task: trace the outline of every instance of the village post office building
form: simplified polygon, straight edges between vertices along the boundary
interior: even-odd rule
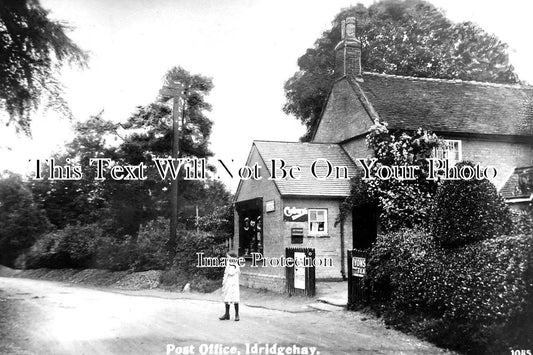
[[[343,223],[336,223],[339,212],[339,204],[350,192],[350,180],[346,178],[320,180],[311,174],[311,168],[315,160],[316,175],[320,177],[328,175],[328,164],[337,167],[346,167],[347,176],[354,176],[356,167],[354,163],[338,144],[326,144],[254,141],[247,163],[250,167],[257,163],[262,168],[260,179],[241,180],[236,194],[235,209],[235,234],[233,249],[241,256],[247,257],[254,252],[262,253],[265,257],[278,258],[285,255],[285,247],[307,247],[315,249],[317,259],[331,260],[331,264],[317,265],[316,272],[317,279],[341,279],[344,272],[346,250],[352,249],[352,234],[351,217]],[[250,287],[265,288],[282,292],[285,287],[285,269],[281,267],[251,267],[247,264],[241,274],[241,283]],[[299,179],[270,179],[273,175],[272,162],[281,160],[289,167],[298,166],[302,171]]]
[[[352,176],[356,174],[357,159],[372,157],[364,139],[375,121],[388,122],[388,129],[409,133],[421,128],[432,131],[443,140],[443,145],[434,152],[436,157],[448,160],[452,165],[464,159],[497,169],[499,175],[492,181],[510,203],[517,202],[525,204],[532,202],[532,191],[518,191],[518,183],[525,173],[533,171],[533,87],[465,81],[408,77],[364,72],[361,67],[361,44],[355,34],[355,18],[347,18],[342,24],[340,41],[336,48],[336,79],[319,120],[313,124],[312,140],[308,143],[291,142],[254,141],[246,165],[251,166],[256,163],[262,167],[262,179],[240,180],[235,199],[235,220],[234,237],[229,247],[241,256],[247,256],[254,252],[262,252],[266,258],[284,256],[286,247],[309,247],[315,249],[316,258],[331,258],[332,266],[316,267],[316,281],[344,278],[346,270],[346,249],[368,247],[376,235],[376,213],[368,208],[355,211],[342,223],[337,223],[340,202],[350,194],[350,180],[333,175],[327,179],[319,180],[309,173],[312,164],[320,159],[317,169],[323,173],[328,169],[327,162]],[[264,288],[281,292],[285,290],[285,267],[246,268],[242,268],[241,283],[249,287]],[[299,166],[302,171],[300,180],[291,178],[272,180],[271,160],[283,160],[287,166]]]

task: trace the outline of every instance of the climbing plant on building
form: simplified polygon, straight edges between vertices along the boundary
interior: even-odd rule
[[[377,162],[370,168],[375,171],[384,165],[407,166],[418,165],[419,169],[415,170],[415,179],[411,180],[389,179],[365,179],[360,175],[353,177],[351,195],[341,203],[341,210],[340,219],[344,219],[355,208],[366,205],[374,206],[378,209],[380,227],[385,231],[394,231],[404,227],[411,227],[424,224],[428,218],[432,200],[437,188],[438,183],[427,179],[429,170],[426,158],[430,156],[434,148],[439,145],[439,139],[434,133],[421,129],[411,132],[403,132],[389,131],[386,123],[376,122],[371,128],[366,139],[368,147],[372,149]]]

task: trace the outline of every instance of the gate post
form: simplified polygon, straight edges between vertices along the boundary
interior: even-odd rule
[[[315,256],[315,249],[309,248],[306,251],[306,257],[311,259],[311,265],[305,268],[306,276],[306,296],[311,297],[315,296],[316,286],[316,272],[314,264]]]
[[[347,251],[348,273],[348,310],[354,310],[360,307],[362,303],[364,295],[364,276],[366,275],[367,251],[354,249]]]
[[[294,268],[292,267],[286,267],[286,290],[289,295],[291,295],[295,293],[294,282]],[[293,258],[294,256],[294,249],[290,248],[286,248],[286,258]]]

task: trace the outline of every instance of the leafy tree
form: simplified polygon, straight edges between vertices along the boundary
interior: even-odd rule
[[[30,112],[41,104],[41,99],[46,99],[46,106],[56,109],[69,116],[70,112],[66,103],[62,96],[62,88],[56,76],[62,65],[66,63],[76,63],[84,66],[88,56],[66,35],[68,28],[64,23],[49,19],[47,10],[43,9],[38,0],[1,0],[0,6],[0,108],[9,114],[9,121],[18,129],[30,134]]]
[[[12,266],[17,256],[25,250],[30,247],[39,235],[46,232],[51,228],[44,212],[34,203],[31,192],[27,189],[21,177],[20,176],[6,171],[1,175],[0,183],[0,264]]]
[[[53,180],[49,179],[50,173],[49,165],[45,162],[41,162],[43,180],[36,180],[34,176],[30,176],[28,183],[36,201],[45,211],[51,223],[58,229],[62,229],[68,225],[84,224],[109,220],[109,205],[104,194],[105,188],[103,181],[96,180],[96,169],[94,165],[90,166],[89,162],[91,158],[104,157],[114,159],[114,148],[106,146],[106,139],[113,136],[118,125],[102,119],[99,114],[83,122],[79,122],[74,125],[74,139],[66,145],[64,151],[53,156],[56,166],[67,166],[80,165],[82,170],[82,180],[67,180],[63,179]]]
[[[70,224],[98,222],[107,234],[120,238],[126,234],[135,236],[140,225],[161,216],[169,217],[168,195],[170,188],[170,180],[161,180],[152,160],[153,156],[167,156],[171,153],[172,135],[171,110],[167,101],[162,100],[139,108],[124,124],[110,122],[97,115],[75,125],[74,139],[66,147],[65,151],[55,157],[58,165],[67,165],[67,158],[83,167],[83,179],[75,181],[55,180],[31,180],[31,187],[37,199],[46,211],[52,223],[61,229]],[[211,79],[198,75],[193,75],[181,68],[173,68],[167,75],[167,80],[176,80],[182,82],[186,89],[183,130],[181,144],[181,157],[207,157],[212,155],[208,147],[212,123],[204,114],[211,107],[205,100],[205,96],[212,87]],[[185,181],[181,176],[179,190],[179,217],[184,224],[194,224],[195,209],[197,205],[201,216],[211,214],[221,207],[230,204],[231,196],[223,184],[217,181]],[[106,167],[106,180],[96,180],[96,166],[89,164],[90,158],[108,158],[121,165],[136,165],[143,162],[146,166],[147,179],[143,181],[116,181],[110,178]]]
[[[441,10],[422,0],[382,0],[373,4],[367,8],[362,4],[344,9],[334,18],[332,28],[324,32],[320,38],[298,60],[299,71],[285,82],[286,101],[284,111],[295,116],[307,126],[308,130],[301,140],[309,140],[312,127],[319,116],[329,91],[335,79],[333,73],[335,62],[334,48],[340,39],[340,22],[348,16],[357,17],[357,33],[362,44],[362,68],[366,71],[407,76],[470,80],[506,83],[517,83],[518,78],[508,60],[507,45],[471,22],[452,23]]]
[[[180,108],[180,136],[178,141],[174,142],[172,109],[168,106],[173,102],[168,98],[163,98],[159,101],[146,107],[140,107],[138,111],[124,126],[129,129],[142,130],[141,134],[134,134],[126,143],[134,146],[138,145],[144,153],[146,159],[149,163],[153,156],[161,156],[168,157],[172,151],[172,144],[178,144],[179,157],[184,158],[190,157],[205,158],[212,155],[208,147],[211,132],[212,122],[204,113],[212,108],[206,101],[205,97],[213,87],[212,79],[196,74],[192,74],[180,67],[174,67],[169,70],[165,77],[165,83],[170,84],[180,83],[183,88],[182,100],[179,104]],[[176,187],[170,179],[163,182],[164,186],[157,193],[163,192],[170,201],[177,202],[178,210],[173,213],[180,214],[179,208],[183,209],[189,204],[183,203],[183,192],[199,191],[193,186],[202,187],[198,182],[182,180]],[[171,203],[169,208],[164,209],[172,222],[169,231],[173,233],[169,241],[168,249],[174,252],[177,241],[176,230],[178,226],[177,215],[171,214],[175,205]],[[174,152],[171,157],[175,158]]]
[[[29,184],[36,200],[59,230],[49,233],[38,240],[30,257],[30,265],[95,266],[116,269],[166,266],[167,260],[160,260],[161,255],[167,255],[168,248],[149,250],[146,255],[146,245],[157,233],[150,234],[150,240],[146,239],[147,231],[169,216],[168,193],[171,181],[161,179],[153,161],[154,156],[168,157],[172,147],[172,114],[168,101],[161,100],[140,108],[123,124],[108,121],[97,115],[75,125],[73,140],[67,144],[64,151],[55,155],[56,166],[81,166],[82,178],[77,180],[48,180],[50,166],[43,165],[43,180],[30,179]],[[179,204],[179,217],[183,227],[191,229],[196,229],[195,206],[200,211],[200,227],[215,234],[206,239],[206,243],[213,238],[223,241],[232,231],[228,231],[228,225],[234,221],[226,207],[231,205],[231,195],[220,181],[207,181],[185,180],[180,175]],[[198,75],[193,75],[181,68],[173,68],[167,75],[166,80],[180,81],[185,88],[182,117],[181,157],[205,158],[212,155],[209,145],[212,121],[204,115],[211,108],[204,98],[212,87],[211,79]],[[110,165],[104,165],[104,180],[96,180],[96,164],[90,164],[90,158],[109,158],[112,164],[129,165],[145,164],[146,180],[124,180],[116,181],[109,176]],[[159,240],[166,242],[169,238],[165,235]],[[186,247],[180,239],[180,250]],[[153,260],[159,260],[159,264],[155,265]]]
[[[184,101],[182,107],[180,146],[180,157],[208,157],[213,154],[208,147],[213,123],[204,113],[211,110],[211,106],[205,99],[213,87],[212,79],[198,74],[192,74],[180,67],[174,67],[168,71],[164,78],[166,82],[180,82],[184,87]],[[159,101],[143,107],[138,107],[137,112],[124,124],[124,128],[143,131],[133,135],[130,140],[126,140],[125,145],[138,145],[147,148],[144,152],[146,156],[157,155],[167,155],[171,152],[172,138],[172,122],[170,100],[164,98]]]

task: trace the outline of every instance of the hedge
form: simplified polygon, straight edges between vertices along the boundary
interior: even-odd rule
[[[197,268],[197,253],[203,253],[207,257],[221,257],[225,255],[226,249],[224,236],[220,236],[209,232],[184,230],[178,230],[177,241],[176,255],[173,261],[169,263],[168,256],[167,244],[169,236],[169,224],[168,219],[160,218],[149,222],[140,228],[138,235],[136,246],[136,257],[132,267],[135,271],[142,271],[156,269],[172,269],[177,270],[191,276],[203,276],[210,279],[217,279],[221,277],[223,273],[223,268]]]
[[[90,267],[94,262],[97,241],[102,237],[103,230],[96,224],[90,224],[86,225],[68,225],[64,229],[55,231],[42,235],[22,258],[25,260],[21,262],[26,268],[79,268]]]
[[[502,196],[498,194],[496,187],[488,180],[465,180],[447,180],[437,189],[430,217],[430,228],[437,242],[440,246],[452,248],[500,235],[509,233],[511,226],[511,216]],[[461,162],[457,167],[474,165],[468,162]]]
[[[156,270],[174,270],[184,277],[196,277],[204,283],[221,278],[223,274],[223,268],[197,268],[197,253],[203,253],[207,257],[223,257],[226,251],[225,240],[225,234],[185,230],[178,230],[178,244],[175,258],[170,261],[167,245],[169,234],[169,219],[160,218],[149,222],[141,227],[136,237],[126,236],[119,238],[105,235],[102,229],[96,224],[67,226],[63,229],[48,233],[40,237],[24,256],[20,258],[19,264],[26,268],[83,268],[94,267],[116,271],[121,270],[141,271]]]
[[[470,353],[499,353],[514,349],[532,349],[533,342],[533,237],[529,235],[503,236],[474,243],[455,249],[438,248],[430,235],[416,229],[402,231],[379,237],[370,254],[366,282],[367,301],[369,306],[383,315],[387,322],[403,330],[410,331],[441,346]]]

